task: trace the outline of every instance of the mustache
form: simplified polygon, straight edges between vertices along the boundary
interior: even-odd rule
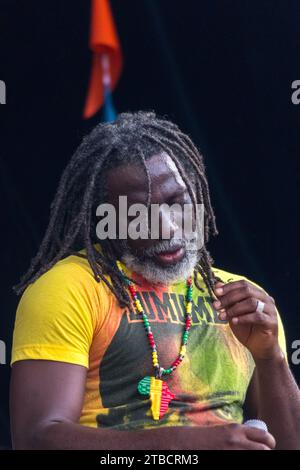
[[[134,255],[132,250],[124,250],[121,259],[132,271],[142,275],[149,282],[156,284],[162,283],[167,284],[171,283],[178,279],[186,279],[191,273],[197,264],[198,256],[197,250],[190,250],[189,241],[174,239],[173,241],[167,240],[159,241],[152,246],[144,250],[138,255]],[[160,253],[164,251],[173,251],[186,245],[185,255],[177,265],[167,267],[163,267],[156,264],[156,260],[153,254]],[[144,256],[146,252],[149,256]]]
[[[191,251],[198,251],[191,249],[196,240],[196,236],[192,239],[188,240],[184,239],[174,238],[164,240],[160,240],[148,248],[144,248],[142,252],[134,249],[128,245],[127,240],[120,240],[119,248],[122,254],[130,254],[141,261],[145,261],[150,258],[152,258],[157,254],[175,251],[181,248]]]
[[[173,239],[175,238],[168,240],[162,240],[158,242],[154,245],[144,250],[144,255],[147,257],[152,257],[156,255],[157,254],[165,253],[166,252],[175,251],[181,248],[186,248],[187,244],[185,240],[183,239]]]

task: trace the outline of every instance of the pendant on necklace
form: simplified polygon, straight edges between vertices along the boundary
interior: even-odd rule
[[[151,402],[151,409],[152,415],[154,420],[158,420],[163,417],[168,410],[169,404],[176,396],[169,390],[167,383],[160,379],[154,377],[146,376],[138,383],[138,390],[141,395],[149,395]]]

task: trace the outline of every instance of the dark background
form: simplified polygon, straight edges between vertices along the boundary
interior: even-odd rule
[[[204,153],[220,235],[209,246],[218,267],[246,276],[260,284],[275,298],[286,328],[288,352],[290,358],[292,341],[300,338],[298,269],[299,209],[299,180],[298,176],[300,107],[291,103],[291,82],[300,78],[300,5],[299,1],[154,0],[111,0],[123,51],[125,64],[120,82],[114,94],[114,102],[118,111],[152,109],[175,120],[194,140]],[[82,121],[82,110],[89,76],[91,55],[88,49],[90,2],[83,0],[74,1],[2,0],[0,4],[0,79],[7,83],[7,104],[0,106],[0,163],[1,237],[1,291],[0,338],[7,344],[7,365],[0,365],[1,382],[0,445],[9,445],[8,406],[8,387],[11,338],[15,312],[18,300],[11,290],[35,253],[48,220],[49,208],[61,172],[84,134],[99,121],[101,114],[87,122]],[[300,383],[300,365],[292,367]]]

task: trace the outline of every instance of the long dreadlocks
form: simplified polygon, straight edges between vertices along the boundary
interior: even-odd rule
[[[213,288],[217,279],[212,270],[213,261],[206,248],[210,233],[217,234],[215,218],[210,199],[209,190],[202,156],[189,137],[180,130],[177,125],[151,112],[140,111],[133,113],[122,113],[115,122],[99,124],[85,137],[62,174],[55,197],[51,205],[49,225],[36,255],[32,260],[29,268],[14,289],[17,294],[21,294],[29,284],[33,282],[60,260],[72,254],[78,254],[79,250],[85,248],[87,258],[97,282],[103,281],[115,295],[122,306],[130,304],[130,299],[116,264],[117,257],[112,244],[106,243],[105,250],[97,250],[95,207],[100,203],[99,199],[105,200],[105,175],[107,170],[128,162],[140,162],[145,170],[148,182],[148,204],[151,197],[150,178],[145,161],[155,154],[164,151],[168,153],[174,162],[188,190],[194,205],[198,203],[204,205],[204,244],[199,253],[198,261],[194,271],[194,281],[199,289],[203,290],[199,284],[197,275],[200,274],[212,298]],[[192,177],[194,183],[193,188],[190,183]]]

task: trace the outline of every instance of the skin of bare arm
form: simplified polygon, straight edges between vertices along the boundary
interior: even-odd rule
[[[119,431],[111,429],[91,428],[78,424],[82,408],[86,377],[86,369],[81,366],[61,362],[34,360],[17,361],[12,367],[11,392],[10,400],[11,410],[11,425],[13,445],[14,449],[71,449],[122,450],[161,450],[236,449],[267,450],[275,448],[275,440],[269,433],[237,424],[232,424],[207,427],[165,427],[147,430],[125,431]]]
[[[248,391],[248,401],[254,410],[255,416],[266,422],[277,443],[277,449],[286,449],[295,450],[300,449],[300,392],[278,342],[278,318],[275,300],[262,289],[246,280],[232,282],[227,284],[217,283],[215,291],[218,298],[214,305],[220,312],[220,318],[228,320],[232,330],[237,338],[251,353],[255,362],[255,370],[251,385]],[[264,312],[257,312],[257,300],[264,302]]]

